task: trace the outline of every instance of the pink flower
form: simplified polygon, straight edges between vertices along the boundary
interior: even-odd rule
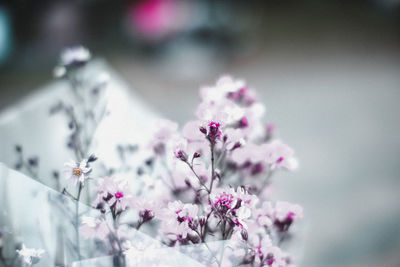
[[[227,98],[230,93],[233,93],[245,87],[245,82],[242,80],[234,80],[232,77],[228,76],[223,76],[219,78],[214,86],[206,86],[201,88],[200,90],[200,94],[202,101],[211,103],[215,102],[219,102]]]
[[[263,144],[259,145],[251,143],[247,143],[247,144],[243,146],[232,152],[232,154],[231,158],[236,164],[241,165],[245,164],[247,162],[254,164],[262,162],[266,160],[266,153],[268,148],[266,144]]]
[[[271,165],[271,169],[282,169],[293,170],[297,168],[298,167],[298,163],[296,159],[294,157],[294,152],[290,147],[283,143],[279,140],[274,140],[267,146],[267,150],[266,154],[267,162]]]
[[[193,158],[197,158],[201,156],[209,154],[209,146],[208,142],[204,136],[203,134],[202,139],[203,140],[192,140],[181,138],[183,139],[177,139],[173,145],[174,145],[173,153],[174,153],[175,158],[180,160],[187,161],[191,162]],[[199,126],[197,126],[195,130],[197,132],[201,134],[199,130]]]
[[[80,232],[85,239],[89,239],[96,238],[101,240],[105,240],[105,239],[109,233],[109,230],[106,224],[106,222],[96,218],[84,216],[82,218],[82,226],[79,228]]]
[[[220,138],[222,133],[220,129],[221,128],[221,124],[220,123],[215,121],[211,121],[208,125],[207,138],[210,142],[210,143],[215,144],[218,138],[219,140]]]
[[[131,23],[135,26],[137,30],[142,36],[147,38],[151,40],[154,39],[158,39],[174,31],[177,25],[180,11],[178,1],[172,0],[149,0],[145,1],[141,1],[132,6],[130,11],[130,15]]]
[[[160,201],[157,201],[148,197],[144,196],[136,196],[138,197],[133,197],[130,202],[130,206],[134,209],[138,211],[139,211],[139,215],[142,217],[147,216],[153,216],[151,217],[157,216],[157,218],[161,212],[162,214],[163,208]]]
[[[282,253],[280,249],[273,245],[269,235],[265,235],[261,236],[256,234],[250,241],[250,243],[253,247],[256,255],[255,259],[255,263],[260,266],[283,267],[287,265],[285,261]]]
[[[126,209],[130,203],[132,198],[132,194],[129,188],[129,184],[127,180],[120,179],[109,177],[99,180],[99,185],[97,189],[97,197],[96,204],[105,203],[111,207],[115,207],[116,211],[122,211]]]
[[[237,90],[233,92],[229,92],[227,96],[239,104],[246,106],[249,106],[253,104],[256,100],[256,92],[250,89],[246,86],[242,86]]]
[[[303,217],[303,209],[300,205],[296,204],[292,204],[288,202],[278,201],[275,206],[274,215],[274,225],[281,231],[287,231],[293,222],[297,221]]]
[[[199,129],[202,125],[202,122],[198,120],[194,120],[187,122],[184,126],[182,130],[183,137],[190,142],[199,142],[204,141],[204,136],[199,130]]]
[[[255,215],[256,221],[258,225],[263,226],[269,227],[272,226],[273,222],[273,218],[274,212],[271,202],[267,201],[265,201],[262,206],[261,208],[255,210]]]
[[[163,119],[161,119],[156,123],[156,127],[154,135],[150,143],[150,145],[155,153],[158,154],[164,154],[166,148],[170,142],[172,142],[179,136],[177,131],[178,127],[179,126],[175,123],[171,121]]]
[[[186,239],[187,235],[193,233],[193,229],[197,228],[198,214],[198,206],[191,204],[185,204],[180,201],[175,201],[169,203],[167,208],[161,216],[162,222],[162,229],[167,235],[173,239],[179,240]]]
[[[169,120],[163,119],[161,119],[157,121],[157,128],[155,132],[154,137],[155,139],[162,142],[166,142],[177,134],[178,124]]]
[[[224,219],[228,218],[238,227],[242,229],[247,229],[247,221],[251,216],[253,208],[257,204],[258,200],[256,196],[248,194],[243,188],[239,187],[236,191],[232,188],[218,188],[213,191],[210,195],[211,204],[211,209],[216,217],[220,219]]]

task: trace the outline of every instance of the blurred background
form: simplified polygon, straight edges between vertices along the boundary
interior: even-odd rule
[[[212,84],[220,74],[228,73],[247,80],[250,86],[256,88],[267,107],[267,120],[277,125],[277,135],[295,149],[301,165],[297,173],[283,173],[276,177],[277,184],[276,198],[297,202],[304,206],[306,217],[303,236],[304,254],[301,266],[400,266],[400,40],[400,0],[293,0],[235,1],[212,0],[206,1],[161,0],[125,1],[90,0],[72,1],[13,0],[0,2],[0,110],[12,105],[34,90],[51,81],[53,67],[57,62],[59,53],[64,47],[81,44],[89,48],[95,56],[105,59],[131,86],[144,102],[165,117],[182,123],[191,118],[198,101],[198,89],[201,84]]]

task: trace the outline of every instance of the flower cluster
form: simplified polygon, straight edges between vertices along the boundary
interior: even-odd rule
[[[198,217],[198,206],[191,204],[184,204],[180,201],[175,201],[169,203],[165,211],[159,217],[162,221],[162,230],[168,237],[172,242],[185,242],[185,240],[198,238],[196,232],[198,225],[199,218]]]
[[[160,120],[146,144],[139,144],[138,149],[145,157],[134,172],[120,172],[106,168],[102,176],[95,181],[95,200],[90,202],[99,215],[80,218],[77,205],[75,223],[80,225],[77,242],[80,234],[87,239],[95,239],[109,245],[106,250],[118,256],[119,266],[124,266],[124,256],[130,248],[129,236],[133,229],[142,230],[142,226],[159,240],[169,246],[198,245],[205,244],[213,260],[212,265],[224,265],[229,264],[223,256],[224,250],[220,251],[221,256],[216,257],[214,252],[206,245],[210,242],[222,240],[236,242],[238,249],[234,256],[239,258],[238,262],[242,264],[279,267],[293,266],[293,260],[281,247],[295,231],[294,224],[303,217],[301,206],[282,201],[272,201],[268,190],[274,174],[280,171],[293,171],[298,165],[293,149],[275,137],[273,124],[264,122],[263,117],[265,109],[258,99],[256,92],[242,81],[224,75],[215,85],[202,87],[200,91],[201,101],[195,112],[196,117],[181,128],[175,123],[168,120]],[[91,157],[85,160],[89,152],[85,140],[85,136],[80,136],[82,123],[76,122],[72,113],[73,126],[76,130],[71,136],[72,147],[78,160],[65,164],[66,178],[73,181],[78,190],[78,200],[83,187],[88,181],[92,171]],[[90,59],[90,53],[80,47],[66,52],[61,59],[61,67],[65,69],[75,87],[76,71]],[[123,168],[130,171],[134,168]]]
[[[267,190],[273,174],[282,170],[295,170],[298,164],[292,149],[280,140],[274,138],[274,126],[263,122],[264,107],[259,103],[255,92],[242,81],[223,76],[215,86],[202,87],[200,91],[201,102],[196,111],[197,118],[185,124],[180,132],[176,123],[165,120],[159,123],[152,140],[149,143],[153,154],[149,160],[153,166],[147,175],[155,174],[170,187],[169,196],[161,200],[166,209],[155,217],[161,221],[160,233],[165,243],[171,246],[204,243],[215,240],[235,240],[245,247],[240,262],[264,266],[292,266],[292,259],[278,247],[287,239],[294,223],[302,218],[302,209],[299,205],[281,201],[272,202]],[[221,264],[216,258],[216,263]]]

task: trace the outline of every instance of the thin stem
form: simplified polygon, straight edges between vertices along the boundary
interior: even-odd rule
[[[192,165],[188,162],[187,161],[185,162],[189,167],[200,183],[208,193],[209,194],[211,192],[204,183],[201,178],[202,177],[199,177],[195,170],[194,171],[193,165]]]
[[[221,153],[217,159],[215,166],[216,165],[217,167],[226,154],[226,148],[225,143],[222,148],[222,152]]]
[[[68,192],[66,188],[63,188],[62,192],[60,192],[64,195],[67,195],[76,201],[78,200],[78,199],[74,197],[71,193]]]
[[[215,255],[213,251],[211,249],[206,242],[203,241],[203,243],[209,251],[212,256],[215,260],[217,262],[218,266],[222,266],[221,265],[218,259]],[[195,231],[199,236],[201,238],[202,240],[202,238],[199,232],[195,230]]]
[[[215,170],[214,153],[214,147],[216,146],[212,143],[210,144],[211,150],[211,181],[209,189],[209,193],[211,193],[213,186],[214,179],[215,177]]]
[[[119,251],[118,256],[121,261],[120,263],[118,260],[118,264],[122,264],[117,266],[125,267],[126,266],[125,259],[123,256],[123,251],[122,247],[118,234],[118,216],[116,215],[117,216],[113,216],[113,220],[114,234],[116,242],[118,246]]]
[[[225,232],[226,230],[226,220],[223,220],[222,227],[222,239],[225,240],[226,236]]]
[[[139,220],[137,226],[136,225],[136,230],[139,230],[142,225],[143,225],[144,221],[143,220]]]
[[[79,200],[81,195],[82,187],[83,189],[82,183],[79,183],[79,187],[78,192],[76,199],[75,212],[75,230],[77,246],[77,252],[79,261],[81,261],[80,246],[80,245],[79,226]]]

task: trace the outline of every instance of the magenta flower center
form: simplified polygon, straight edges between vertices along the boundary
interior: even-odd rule
[[[248,126],[248,121],[246,117],[243,117],[239,122],[239,127],[244,128]]]
[[[219,196],[219,197],[217,201],[214,204],[214,206],[220,205],[221,207],[225,207],[229,209],[231,209],[231,205],[233,201],[234,198],[232,194],[228,194],[224,192]]]
[[[118,199],[122,198],[124,196],[122,192],[117,192],[116,194],[115,192],[115,197]]]
[[[275,259],[273,258],[271,258],[267,260],[267,264],[270,265],[272,265],[274,263]]]
[[[277,163],[281,163],[284,159],[283,157],[279,157],[277,160]]]

